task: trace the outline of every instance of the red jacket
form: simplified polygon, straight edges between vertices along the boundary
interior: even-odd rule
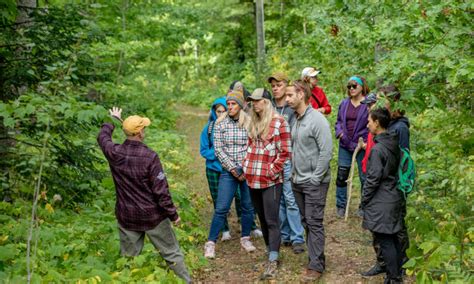
[[[368,159],[371,150],[375,144],[374,140],[373,139],[373,135],[369,132],[367,139],[367,143],[364,157],[362,161],[362,170],[365,175],[367,172],[367,167]]]
[[[322,89],[316,86],[312,90],[312,95],[310,99],[310,103],[314,109],[317,109],[322,107],[326,110],[324,114],[330,114],[331,112],[331,105],[330,105],[324,92]]]

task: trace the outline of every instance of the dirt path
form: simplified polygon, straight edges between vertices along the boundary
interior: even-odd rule
[[[347,223],[335,216],[335,185],[331,184],[328,196],[324,223],[326,232],[326,244],[325,248],[326,260],[326,270],[320,283],[383,283],[383,276],[365,279],[360,276],[359,272],[368,269],[374,261],[374,255],[371,245],[371,237],[369,233],[361,229],[361,219],[355,216],[350,216]],[[240,228],[233,209],[229,218],[231,229],[232,240],[225,242],[218,242],[216,249],[216,259],[209,261],[209,266],[194,274],[195,282],[202,283],[215,282],[238,283],[259,282],[259,277],[266,259],[264,252],[265,245],[262,239],[253,240],[258,252],[250,254],[241,251],[239,243]],[[186,136],[193,158],[190,167],[193,175],[188,185],[209,198],[209,207],[202,209],[204,224],[209,227],[212,216],[212,205],[205,175],[204,161],[199,154],[199,139],[200,133],[207,120],[207,111],[193,107],[186,107],[181,110],[181,116],[177,124],[178,131]],[[290,248],[282,247],[280,255],[281,264],[276,282],[300,282],[302,272],[307,262],[307,253],[295,255]],[[351,212],[355,212],[359,189],[354,188],[353,206]],[[332,170],[336,168],[333,163]]]

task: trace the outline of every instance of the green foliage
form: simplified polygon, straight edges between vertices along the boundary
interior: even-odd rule
[[[39,167],[43,165],[38,210],[32,244],[34,248],[32,254],[33,282],[110,282],[159,281],[178,282],[176,276],[168,271],[167,265],[152,246],[147,243],[142,254],[135,258],[123,258],[118,255],[119,244],[114,213],[114,189],[106,161],[97,146],[96,138],[101,122],[109,122],[107,108],[114,106],[124,107],[124,117],[133,114],[147,115],[153,122],[147,130],[147,145],[159,153],[170,183],[170,190],[183,222],[175,231],[185,254],[188,267],[192,270],[206,263],[196,245],[206,237],[196,208],[203,207],[201,198],[190,193],[181,181],[189,175],[184,165],[190,160],[182,138],[171,131],[174,127],[177,115],[173,109],[179,88],[166,81],[171,72],[166,72],[161,63],[185,41],[180,34],[186,27],[153,24],[160,11],[178,12],[168,5],[154,5],[150,2],[106,1],[89,5],[50,1],[48,9],[41,7],[32,13],[33,23],[18,29],[8,29],[0,38],[3,44],[0,50],[1,63],[2,101],[0,105],[0,129],[4,140],[12,142],[2,145],[2,165],[6,172],[0,179],[2,186],[1,196],[8,202],[0,202],[0,279],[16,283],[26,281],[26,240],[29,228],[34,185],[38,180]],[[174,35],[176,41],[165,48],[162,34]],[[123,142],[124,136],[118,126],[114,136],[117,142]],[[46,139],[46,159],[41,159],[41,153]]]
[[[471,148],[465,146],[472,139],[474,131],[466,114],[449,112],[443,112],[438,109],[425,111],[416,118],[412,132],[414,142],[417,164],[422,166],[418,168],[417,190],[408,200],[408,227],[410,231],[412,244],[409,251],[410,261],[406,266],[410,274],[417,273],[417,281],[424,282],[437,280],[443,283],[457,281],[467,283],[472,282],[472,276],[469,272],[473,268],[474,251],[472,245],[474,234],[474,220],[472,214],[472,205],[474,177],[472,170],[472,165],[474,158]],[[446,125],[446,121],[454,122],[452,125]]]
[[[194,268],[205,264],[195,245],[206,237],[195,208],[201,201],[179,181],[189,175],[184,169],[189,160],[182,138],[173,133],[176,116],[175,107],[182,103],[189,103],[208,107],[215,98],[224,95],[231,81],[242,80],[248,90],[267,84],[257,80],[255,65],[256,49],[253,2],[248,0],[212,1],[131,1],[127,0],[69,1],[38,1],[41,6],[30,15],[35,19],[30,25],[16,26],[16,1],[8,0],[0,3],[0,76],[2,100],[0,104],[1,192],[14,203],[0,202],[0,279],[24,283],[26,239],[30,202],[40,163],[44,165],[39,215],[38,250],[34,262],[36,282],[101,281],[131,282],[175,279],[148,243],[142,255],[134,259],[120,258],[117,252],[118,243],[113,214],[113,187],[104,159],[98,151],[95,140],[98,128],[112,106],[123,106],[127,115],[135,113],[151,117],[152,125],[147,133],[147,143],[159,153],[170,180],[173,197],[180,207],[180,213],[185,222],[176,232],[187,255],[188,265]],[[408,226],[411,238],[410,261],[405,265],[410,274],[416,274],[417,282],[472,283],[474,230],[472,215],[473,154],[472,95],[474,64],[472,57],[472,4],[466,1],[335,1],[306,1],[265,1],[266,73],[278,70],[286,71],[292,79],[298,78],[303,67],[312,65],[321,69],[320,83],[334,109],[329,119],[333,125],[338,103],[346,96],[345,83],[350,74],[359,74],[365,77],[373,90],[386,83],[396,83],[402,92],[402,100],[392,107],[405,109],[411,120],[412,155],[417,165],[417,190],[408,197]],[[41,151],[46,138],[46,160],[41,160]],[[62,201],[52,201],[53,194],[60,194]],[[119,130],[114,138],[124,139]]]

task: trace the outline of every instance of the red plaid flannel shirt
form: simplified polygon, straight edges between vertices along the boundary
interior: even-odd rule
[[[267,188],[283,182],[283,169],[285,161],[291,157],[291,135],[289,125],[283,117],[278,115],[273,118],[270,124],[269,132],[265,140],[259,139],[249,139],[247,151],[243,164],[243,168],[249,188],[260,189]]]

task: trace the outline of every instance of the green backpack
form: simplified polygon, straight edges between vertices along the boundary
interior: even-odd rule
[[[401,152],[400,161],[398,171],[398,180],[397,185],[399,190],[403,192],[405,199],[407,195],[414,190],[415,182],[416,171],[414,162],[410,154],[409,150],[400,147]]]

